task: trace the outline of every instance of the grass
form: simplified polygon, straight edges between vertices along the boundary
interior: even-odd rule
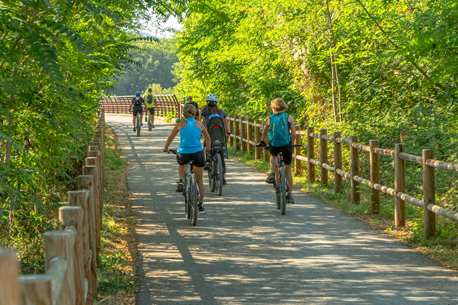
[[[338,209],[369,224],[371,228],[381,231],[418,251],[423,253],[442,264],[446,267],[458,270],[458,229],[455,223],[443,217],[437,217],[437,235],[434,239],[428,240],[424,240],[423,221],[423,212],[421,209],[406,203],[406,227],[401,229],[398,228],[394,229],[394,197],[384,194],[381,195],[381,199],[380,214],[372,214],[370,198],[370,188],[362,184],[360,189],[361,201],[359,204],[350,204],[350,183],[343,181],[343,193],[334,193],[334,186],[332,173],[329,178],[329,182],[326,186],[322,186],[319,182],[308,182],[304,173],[298,176],[294,175],[294,167],[293,165],[294,187],[302,190]],[[232,147],[228,147],[229,154],[243,162],[267,173],[271,170],[267,161],[259,160],[254,160],[254,155],[236,150]],[[315,176],[319,178],[319,173]]]
[[[101,239],[101,248],[100,261],[98,271],[98,280],[99,304],[135,304],[136,288],[136,282],[135,271],[137,252],[135,226],[135,215],[131,208],[129,200],[129,193],[127,187],[126,173],[127,161],[121,156],[121,152],[118,145],[116,137],[112,130],[107,128],[105,155],[105,190],[103,200],[103,213]]]

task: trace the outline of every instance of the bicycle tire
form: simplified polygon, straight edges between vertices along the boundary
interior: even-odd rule
[[[222,196],[223,184],[223,170],[221,153],[219,151],[216,155],[216,173],[215,178],[217,194],[218,196]]]
[[[185,202],[185,213],[186,219],[190,219],[191,218],[190,203],[190,188],[188,187],[187,178],[186,180],[187,173],[185,173],[184,181],[184,185],[183,194]]]
[[[280,172],[280,177],[281,201],[281,205],[280,207],[282,216],[283,215],[285,215],[286,211],[286,190],[285,171],[283,167],[281,167]]]
[[[214,192],[215,190],[213,174],[214,171],[213,166],[213,159],[212,162],[210,164],[210,168],[208,170],[209,185],[211,192]]]
[[[141,116],[137,115],[136,128],[137,137],[141,136],[140,135],[140,125],[141,127],[140,121],[140,117]]]
[[[277,209],[280,210],[281,204],[281,197],[279,173],[279,169],[277,166],[276,171],[276,173],[274,179],[275,180],[274,183],[275,183],[274,186],[276,194],[276,199]]]
[[[197,188],[197,184],[195,181],[195,179],[192,180],[191,189],[191,196],[190,205],[191,223],[192,225],[196,225],[197,221],[198,209],[197,205],[198,203],[197,192],[198,194]]]

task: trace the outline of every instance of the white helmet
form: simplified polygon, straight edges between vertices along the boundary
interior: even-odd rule
[[[212,107],[216,106],[218,101],[218,97],[217,96],[213,94],[209,94],[206,99],[207,103],[208,106]]]

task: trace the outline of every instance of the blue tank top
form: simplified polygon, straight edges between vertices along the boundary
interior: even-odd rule
[[[187,124],[180,131],[180,145],[177,151],[182,154],[190,154],[198,152],[203,150],[200,140],[201,138],[201,130],[197,127],[195,125],[196,120],[192,118],[187,118],[186,120]]]

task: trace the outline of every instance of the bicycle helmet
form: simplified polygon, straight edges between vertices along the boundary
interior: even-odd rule
[[[141,93],[138,91],[135,93],[136,96],[140,96]]]
[[[207,104],[209,107],[213,107],[217,105],[218,99],[218,97],[217,96],[213,94],[209,94],[206,99],[207,103]]]

